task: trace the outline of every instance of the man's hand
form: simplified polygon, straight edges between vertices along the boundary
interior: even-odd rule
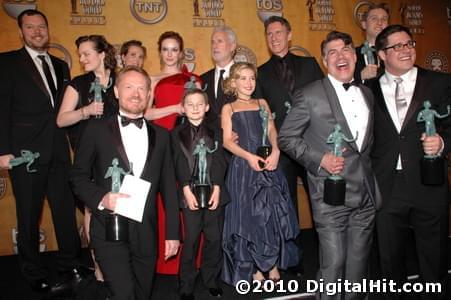
[[[105,194],[101,201],[101,205],[105,208],[110,209],[108,210],[114,211],[116,206],[117,200],[117,199],[122,198],[127,198],[131,197],[127,194],[120,193],[116,193],[108,192],[109,193]]]
[[[177,240],[166,240],[165,243],[165,260],[166,260],[171,257],[176,255],[178,251],[179,245],[180,247],[180,242]]]
[[[421,139],[424,153],[428,155],[437,155],[443,148],[443,141],[442,139],[437,133],[433,136],[427,136],[423,133],[420,139]]]
[[[377,76],[378,66],[374,64],[371,64],[362,69],[361,74],[361,79],[364,80],[375,78]]]
[[[198,210],[198,205],[197,200],[195,196],[192,192],[189,185],[185,185],[183,188],[183,192],[186,204],[190,210]]]
[[[323,157],[320,164],[321,167],[331,174],[338,174],[343,170],[344,166],[344,158],[342,157],[338,157],[334,155],[331,153],[326,153]]]
[[[9,169],[11,168],[9,164],[10,160],[14,158],[15,157],[11,154],[0,155],[0,170]]]
[[[220,188],[218,185],[214,185],[213,187],[213,191],[210,198],[209,203],[208,201],[209,206],[208,210],[214,210],[218,207],[220,198]]]

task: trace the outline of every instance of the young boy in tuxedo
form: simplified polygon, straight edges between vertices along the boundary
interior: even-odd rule
[[[191,89],[186,92],[182,101],[183,112],[186,116],[186,121],[174,129],[171,134],[176,172],[179,188],[182,195],[181,207],[184,215],[184,242],[182,250],[179,277],[181,299],[194,299],[194,287],[197,274],[195,263],[198,250],[201,232],[203,232],[202,262],[200,272],[204,285],[208,288],[211,295],[217,297],[222,296],[222,290],[219,286],[219,278],[222,262],[222,254],[221,247],[223,220],[223,207],[229,200],[223,184],[226,168],[226,163],[222,146],[222,133],[221,129],[207,122],[205,115],[209,108],[207,95],[201,89]],[[202,155],[197,155],[199,147],[205,147],[206,157],[202,162],[206,162],[205,181],[211,185],[211,195],[208,202],[208,208],[200,208],[194,192],[194,185],[199,182],[199,165],[199,159]]]

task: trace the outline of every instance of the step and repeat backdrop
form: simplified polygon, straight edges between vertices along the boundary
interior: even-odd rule
[[[288,19],[292,27],[291,51],[296,54],[315,57],[320,64],[320,43],[327,33],[332,30],[344,31],[352,35],[356,46],[363,42],[364,34],[360,25],[360,20],[369,3],[378,3],[383,1],[328,0],[113,0],[2,0],[0,11],[0,53],[22,47],[16,17],[23,9],[36,8],[45,13],[49,21],[50,35],[50,52],[66,61],[71,68],[72,76],[80,74],[82,70],[79,64],[74,40],[81,35],[103,34],[109,42],[119,48],[123,42],[132,39],[141,40],[149,53],[143,67],[151,74],[159,73],[160,63],[157,48],[158,36],[165,31],[171,30],[180,33],[185,42],[185,63],[188,69],[200,75],[213,67],[210,52],[210,37],[213,27],[223,24],[229,26],[236,32],[238,39],[238,47],[235,60],[252,62],[258,66],[266,61],[270,56],[266,46],[263,21],[271,15],[279,15]],[[449,72],[448,60],[451,56],[451,0],[387,0],[390,10],[390,23],[403,24],[411,29],[417,42],[417,65],[442,72]],[[16,232],[15,204],[7,172],[3,171],[0,174],[0,255],[14,254],[16,250]],[[41,251],[57,249],[48,206],[45,204],[41,223]],[[301,228],[308,228],[312,226],[309,205],[302,187],[300,185],[301,202],[300,209],[302,213]],[[78,218],[80,225],[82,217],[79,213]]]

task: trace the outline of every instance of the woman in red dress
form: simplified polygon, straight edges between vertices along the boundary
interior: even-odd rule
[[[183,52],[183,38],[177,33],[172,31],[168,31],[160,35],[158,42],[158,48],[160,56],[161,70],[159,74],[151,76],[152,86],[151,97],[148,108],[145,114],[146,119],[152,120],[156,124],[170,130],[174,128],[178,119],[182,114],[181,103],[186,83],[190,82],[193,75],[196,81],[196,86],[200,88],[201,84],[200,78],[196,75],[190,73],[182,62],[184,57]],[[165,247],[165,216],[163,203],[160,197],[158,200],[158,224],[159,228],[158,247],[159,252],[157,260],[156,272],[162,274],[168,274],[173,275],[178,274],[180,257],[180,253],[174,258],[167,260],[164,259]]]

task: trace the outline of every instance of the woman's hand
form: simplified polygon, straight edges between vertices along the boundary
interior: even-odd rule
[[[265,163],[265,160],[262,158],[254,154],[250,153],[248,154],[247,160],[251,168],[256,171],[259,172],[263,170],[264,169],[260,168],[259,164],[260,160],[262,163]]]
[[[273,148],[271,153],[267,158],[265,161],[265,167],[264,169],[269,171],[273,171],[277,168],[280,155],[280,153],[279,149],[275,149]]]
[[[83,113],[83,115],[90,117],[89,116],[103,115],[104,105],[104,104],[105,103],[101,102],[92,101],[89,105],[82,107]]]

